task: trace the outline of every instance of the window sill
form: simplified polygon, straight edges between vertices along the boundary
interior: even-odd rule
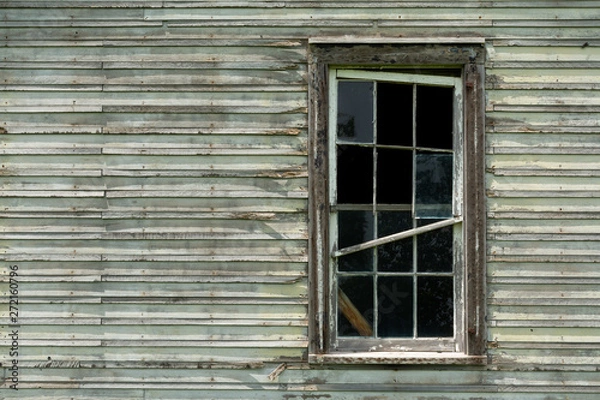
[[[407,352],[403,353],[395,352],[357,352],[355,353],[346,353],[312,354],[309,355],[309,362],[316,364],[374,364],[420,364],[425,365],[429,364],[442,365],[483,365],[487,364],[487,357],[478,355],[468,355],[460,353],[417,352]]]

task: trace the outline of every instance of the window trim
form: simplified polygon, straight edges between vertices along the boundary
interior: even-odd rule
[[[485,295],[484,278],[485,274],[484,161],[484,103],[483,99],[484,49],[481,43],[462,44],[350,44],[312,43],[309,50],[309,185],[310,189],[309,210],[310,225],[309,258],[310,297],[309,302],[309,332],[310,338],[309,361],[323,363],[449,363],[484,363],[485,339]],[[335,352],[332,347],[330,319],[328,313],[331,306],[329,259],[329,172],[329,122],[328,85],[330,68],[351,68],[395,69],[401,67],[406,68],[462,68],[464,116],[463,152],[464,156],[464,181],[470,183],[463,189],[464,269],[464,299],[464,326],[462,351],[438,353],[434,351],[418,352]]]

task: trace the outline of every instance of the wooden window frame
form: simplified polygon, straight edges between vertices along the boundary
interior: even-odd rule
[[[344,44],[312,42],[310,47],[309,62],[309,183],[310,190],[309,209],[310,224],[309,259],[310,294],[309,325],[310,342],[309,361],[319,363],[369,363],[380,364],[425,363],[442,364],[485,363],[485,237],[484,146],[484,48],[481,43],[434,44],[382,43]],[[463,146],[464,167],[463,212],[463,253],[464,259],[462,277],[464,300],[461,310],[463,319],[460,335],[459,351],[446,352],[428,351],[390,351],[383,347],[384,351],[337,350],[330,313],[332,295],[331,291],[329,218],[330,212],[329,152],[330,148],[329,117],[329,75],[332,68],[380,69],[416,72],[420,69],[443,68],[462,70],[464,119]]]

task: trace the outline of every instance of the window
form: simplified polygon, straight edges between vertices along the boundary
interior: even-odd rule
[[[484,349],[483,258],[483,200],[482,51],[480,46],[357,45],[341,46],[323,44],[312,46],[311,125],[311,202],[312,240],[311,244],[312,322],[312,355],[315,360],[330,362],[357,360],[364,362],[414,362],[418,359],[439,362],[474,362]]]
[[[456,313],[454,304],[462,300],[462,290],[456,266],[462,263],[461,243],[462,169],[462,117],[462,81],[458,78],[441,76],[331,69],[329,92],[331,114],[329,138],[330,196],[331,209],[330,242],[332,264],[332,291],[337,294],[337,315],[333,321],[339,346],[355,337],[374,339],[420,339],[435,338],[433,343],[411,340],[404,348],[422,347],[449,350],[453,350],[454,324],[460,326],[461,313]]]

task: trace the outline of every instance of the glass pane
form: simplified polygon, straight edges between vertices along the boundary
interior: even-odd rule
[[[417,272],[453,272],[453,227],[449,226],[419,235],[417,237]],[[427,220],[428,223],[436,221]]]
[[[378,149],[377,164],[377,204],[412,204],[412,151],[408,150],[384,149]]]
[[[390,235],[414,228],[410,211],[380,211],[378,214],[378,238]]]
[[[453,155],[445,153],[436,153],[418,152],[416,158],[416,199],[415,210],[417,218],[449,218],[453,217],[452,206],[453,182]]]
[[[365,242],[374,239],[374,222],[373,213],[370,211],[338,211],[338,246],[340,249]]]
[[[372,331],[374,311],[373,302],[373,278],[369,276],[350,277],[340,276],[338,280],[338,319],[337,330],[339,336],[372,336]]]
[[[378,337],[413,337],[413,286],[411,277],[394,277],[387,276],[378,278]]]
[[[416,112],[417,130],[417,146],[451,150],[453,146],[452,134],[453,130],[453,88],[430,86],[417,86],[417,108]]]
[[[368,211],[338,211],[338,248],[341,249],[368,241],[374,239],[374,220],[372,212]],[[338,270],[347,272],[354,271],[373,271],[373,250],[369,249],[338,258]]]
[[[454,312],[453,289],[453,281],[452,277],[419,277],[417,281],[417,288],[418,292],[417,303],[417,332],[419,337],[452,337],[454,334]]]
[[[377,143],[382,144],[408,146],[412,146],[413,106],[413,85],[387,83],[379,82],[377,85]]]
[[[373,82],[340,81],[338,84],[338,104],[337,127],[337,134],[339,139],[363,143],[373,143]]]
[[[367,249],[358,252],[343,256],[338,257],[338,271],[343,272],[368,272],[373,270],[373,249]]]
[[[378,270],[385,272],[408,272],[412,271],[413,257],[413,238],[409,238],[383,245],[378,247]],[[410,212],[380,212],[378,215],[378,237],[382,237],[407,230],[412,228],[412,221]]]
[[[367,147],[341,145],[337,147],[338,151],[337,156],[337,200],[338,204],[372,204],[373,200],[373,153],[371,148]]]
[[[385,272],[411,272],[413,263],[412,255],[413,253],[413,242],[412,238],[408,238],[383,245],[377,247],[378,263],[378,271]]]

